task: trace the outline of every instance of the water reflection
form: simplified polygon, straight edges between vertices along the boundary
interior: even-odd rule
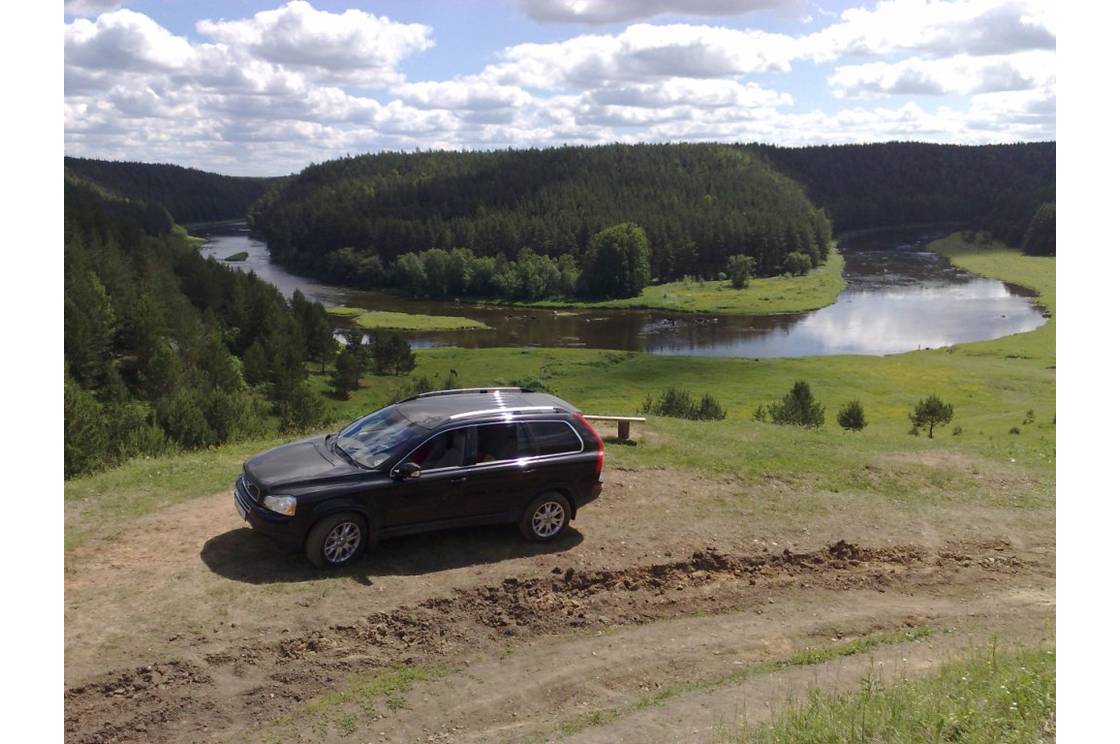
[[[850,237],[840,246],[846,260],[845,277],[849,285],[833,306],[805,313],[751,316],[682,314],[640,310],[564,312],[448,302],[402,300],[387,293],[355,290],[296,276],[270,262],[266,244],[250,238],[244,224],[211,229],[201,253],[220,259],[243,250],[248,253],[247,261],[230,264],[242,270],[251,270],[289,296],[296,289],[327,306],[344,305],[373,309],[464,316],[485,322],[492,330],[414,334],[413,346],[557,346],[602,348],[670,354],[759,357],[859,354],[881,355],[994,338],[1037,328],[1045,320],[1026,290],[963,272],[924,247],[936,233],[905,231]]]

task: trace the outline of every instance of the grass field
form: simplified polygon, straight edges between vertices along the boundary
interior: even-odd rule
[[[729,732],[726,741],[738,744],[782,744],[796,742],[969,742],[973,744],[1026,744],[1054,740],[1056,704],[1055,654],[1052,648],[1032,648],[1004,651],[994,645],[957,662],[945,664],[931,675],[884,687],[871,675],[865,678],[861,692],[840,694],[813,693],[806,704],[788,709],[766,725]]]
[[[328,308],[329,313],[336,316],[352,318],[354,323],[359,327],[369,330],[381,329],[390,330],[419,331],[484,330],[490,328],[483,322],[464,317],[419,314],[384,311],[367,311],[360,308],[346,307]]]
[[[817,309],[834,303],[845,285],[842,275],[844,260],[840,254],[833,250],[827,262],[801,277],[782,276],[765,278],[752,278],[747,288],[735,290],[727,280],[708,281],[688,280],[648,286],[637,297],[607,301],[589,302],[562,300],[551,300],[525,304],[530,306],[563,309],[599,308],[604,309],[651,309],[681,312],[748,314],[780,314]]]

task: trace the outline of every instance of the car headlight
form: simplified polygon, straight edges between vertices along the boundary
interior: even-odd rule
[[[296,498],[292,496],[274,495],[267,495],[263,501],[263,506],[275,512],[289,516],[295,516],[297,503]]]

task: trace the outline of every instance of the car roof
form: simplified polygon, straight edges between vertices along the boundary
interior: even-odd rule
[[[572,405],[553,395],[520,388],[502,388],[498,387],[435,391],[399,401],[395,406],[400,413],[415,424],[431,429],[452,421],[465,422],[495,418],[503,418],[511,414],[572,413],[579,412]]]

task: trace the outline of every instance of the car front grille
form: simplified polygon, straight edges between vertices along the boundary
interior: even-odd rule
[[[262,495],[259,486],[251,481],[243,473],[238,479],[236,483],[236,489],[239,496],[246,502],[250,504],[259,503]]]

